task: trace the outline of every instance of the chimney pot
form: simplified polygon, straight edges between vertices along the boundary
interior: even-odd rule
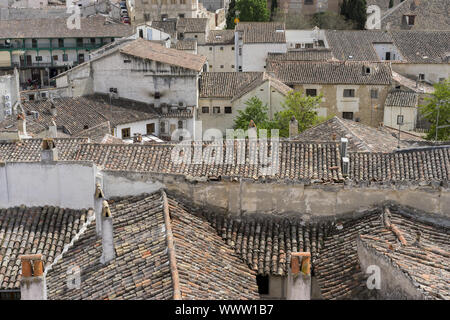
[[[41,154],[41,161],[45,163],[51,162],[58,161],[58,150],[52,138],[43,139]]]
[[[44,272],[44,266],[41,254],[31,254],[29,255],[21,255],[20,257],[22,265],[21,295],[21,300],[46,300],[46,288]]]
[[[289,137],[292,138],[293,138],[298,135],[298,122],[295,117],[296,116],[292,116],[292,117],[289,124]]]
[[[32,275],[32,266],[30,260],[22,260],[22,277],[31,277]]]
[[[102,249],[103,251],[100,260],[101,263],[104,264],[110,261],[115,258],[114,242],[113,231],[113,226],[112,215],[107,201],[105,199],[103,202],[103,207],[101,217],[101,221],[102,225],[101,229],[102,239]]]

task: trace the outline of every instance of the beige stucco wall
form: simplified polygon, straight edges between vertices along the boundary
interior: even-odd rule
[[[319,116],[330,116],[335,115],[342,117],[342,112],[353,112],[354,119],[359,118],[361,123],[375,127],[379,125],[380,122],[383,122],[384,112],[384,102],[388,93],[390,86],[386,85],[328,85],[306,84],[304,85],[295,85],[293,89],[305,92],[306,89],[317,89],[317,94],[323,93],[323,99],[319,111]],[[355,97],[348,98],[343,97],[343,93],[344,89],[355,89]],[[378,99],[371,99],[371,89],[378,89]]]
[[[224,44],[216,45],[198,45],[198,53],[201,55],[206,56],[209,64],[208,72],[232,72],[236,71],[235,64],[234,48],[234,44],[230,45],[222,45]],[[220,67],[223,66],[223,68]]]
[[[11,59],[10,52],[8,51],[2,51],[4,52],[0,52],[0,67],[10,67],[11,65]]]
[[[397,116],[401,114],[404,118],[404,123],[401,127],[402,130],[414,130],[416,125],[417,113],[418,109],[413,107],[398,107],[386,106],[384,110],[384,119],[383,123],[388,126],[398,128],[397,121]]]

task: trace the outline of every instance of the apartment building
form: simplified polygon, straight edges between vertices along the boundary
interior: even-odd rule
[[[50,84],[49,79],[66,70],[88,60],[90,52],[114,41],[119,38],[133,34],[132,27],[124,24],[113,22],[102,16],[95,16],[87,18],[81,18],[80,29],[69,29],[67,19],[48,19],[0,21],[0,70],[9,71],[15,67],[19,69],[20,83],[24,86],[45,86]]]

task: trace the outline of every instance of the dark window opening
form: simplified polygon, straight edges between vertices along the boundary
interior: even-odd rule
[[[202,107],[202,113],[209,113],[209,107]]]
[[[36,39],[32,39],[32,48],[37,48],[37,40]]]
[[[229,106],[224,108],[224,112],[227,114],[231,114],[232,112],[232,107]]]
[[[304,4],[306,5],[310,5],[314,4],[314,0],[304,0]]]
[[[61,47],[59,48],[64,47],[64,39],[60,39],[62,38],[58,39],[58,46]]]
[[[385,55],[385,60],[391,60],[391,53],[390,52],[386,52]]]
[[[130,133],[130,128],[125,128],[123,129],[122,130],[122,138],[128,138],[132,135]]]
[[[139,37],[142,38],[143,38],[143,31],[141,28],[139,31]]]
[[[378,90],[376,89],[371,89],[371,98],[374,99],[378,99]]]
[[[342,116],[343,118],[344,119],[353,120],[353,112],[343,112]]]
[[[220,107],[213,107],[213,113],[215,114],[219,114],[220,112]]]
[[[83,39],[81,38],[77,38],[76,41],[76,46],[78,47],[82,47],[83,45]]]
[[[343,93],[343,97],[355,97],[355,89],[344,89]]]
[[[306,89],[306,95],[309,96],[313,97],[317,96],[317,89]]]
[[[146,125],[147,133],[148,134],[153,134],[155,131],[155,125],[154,123],[150,123]]]
[[[157,99],[160,99],[161,95],[160,92],[155,92],[154,96],[156,100]]]
[[[258,292],[260,294],[269,294],[269,276],[257,275],[256,280],[257,280]]]

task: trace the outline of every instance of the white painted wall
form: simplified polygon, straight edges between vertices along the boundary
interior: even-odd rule
[[[316,29],[318,30],[286,30],[285,32],[287,47],[288,50],[295,50],[295,44],[313,44],[319,40],[324,41],[325,47],[328,48],[328,43],[327,43],[324,30]]]
[[[242,46],[242,71],[246,72],[249,71],[259,71],[261,72],[266,70],[266,62],[268,52],[275,53],[284,53],[287,51],[287,47],[286,43],[272,43],[250,44],[245,44],[245,42]],[[236,65],[240,65],[237,62]],[[238,50],[238,48],[235,49]]]
[[[418,78],[419,73],[425,74],[425,81],[433,83],[439,82],[439,79],[442,78],[448,79],[450,75],[450,63],[430,64],[423,64],[401,63],[392,63],[392,69],[402,75],[415,80]]]
[[[47,205],[58,206],[63,208],[80,209],[94,208],[95,176],[98,170],[92,163],[84,162],[58,162],[55,164],[47,164],[39,162],[15,162],[11,163],[0,164],[0,208],[6,208],[23,205],[30,206],[43,206]]]
[[[403,60],[403,59],[400,53],[395,45],[391,43],[373,43],[373,46],[380,60],[386,60],[386,53],[390,51],[390,60]]]
[[[17,86],[18,84],[18,74],[12,75],[0,76],[0,121],[4,119],[4,117],[12,113],[12,109],[17,103],[19,99]]]
[[[394,128],[398,128],[397,121],[397,115],[403,115],[404,120],[404,124],[401,126],[401,130],[411,131],[415,129],[417,116],[417,108],[409,107],[402,107],[384,106],[384,118],[383,123],[387,126],[393,127]]]

